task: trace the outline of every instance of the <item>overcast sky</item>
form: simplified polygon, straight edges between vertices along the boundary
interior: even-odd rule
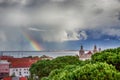
[[[107,46],[110,47],[115,47],[120,46],[119,41],[120,43],[120,0],[0,0],[0,50],[20,50],[22,49],[27,50],[31,50],[31,47],[29,42],[24,38],[24,34],[27,34],[33,38],[42,46],[46,49],[57,49],[65,49],[63,48],[70,49],[78,49],[81,44],[86,44],[88,43],[101,45],[103,47],[105,42],[107,41],[109,45]]]

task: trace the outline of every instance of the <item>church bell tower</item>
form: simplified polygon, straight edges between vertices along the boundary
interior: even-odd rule
[[[93,53],[96,53],[97,51],[97,47],[98,46],[94,45]]]
[[[79,51],[79,56],[84,54],[84,50],[82,44]]]

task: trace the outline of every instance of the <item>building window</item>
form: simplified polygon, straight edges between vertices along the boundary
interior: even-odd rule
[[[19,72],[20,77],[21,76],[21,72]]]
[[[18,71],[18,69],[15,70]]]

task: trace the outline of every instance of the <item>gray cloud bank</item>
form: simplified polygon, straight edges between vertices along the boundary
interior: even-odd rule
[[[97,30],[101,32],[97,36],[104,35],[116,36],[120,37],[120,23],[119,19],[120,15],[120,1],[118,0],[0,0],[0,40],[3,42],[10,39],[9,38],[8,36],[12,35],[13,38],[19,35],[14,34],[21,31],[18,30],[21,29],[21,28],[30,33],[38,32],[36,33],[38,33],[37,37],[38,37],[44,41],[53,42],[55,41],[58,42],[64,41],[71,40],[88,39],[86,38],[90,35],[86,33],[86,30]],[[20,40],[15,40],[18,41]]]

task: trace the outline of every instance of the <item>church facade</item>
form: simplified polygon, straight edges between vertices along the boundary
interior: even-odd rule
[[[101,51],[101,48],[97,49],[97,46],[95,44],[93,50],[89,50],[89,51],[84,50],[83,46],[81,45],[78,56],[79,56],[80,60],[84,60],[91,59],[91,56],[96,53]]]

